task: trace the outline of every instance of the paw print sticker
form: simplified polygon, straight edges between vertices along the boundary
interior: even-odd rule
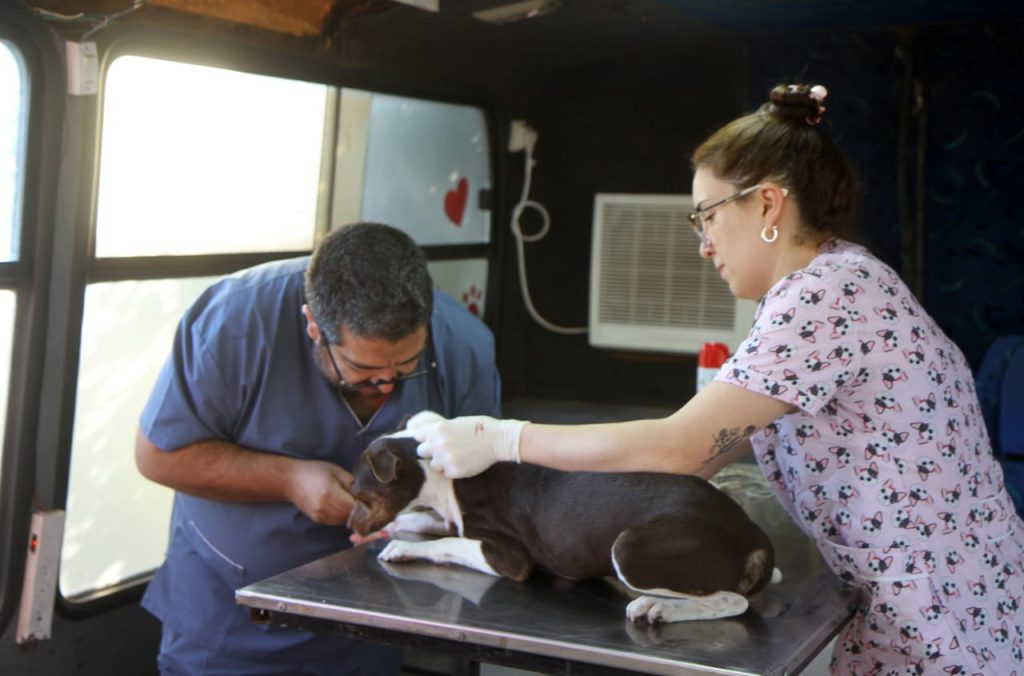
[[[469,312],[478,317],[481,315],[480,308],[483,298],[483,291],[474,284],[472,284],[469,289],[462,294],[462,300],[463,304]]]

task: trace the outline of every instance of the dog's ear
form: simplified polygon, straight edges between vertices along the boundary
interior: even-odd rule
[[[399,457],[385,447],[380,447],[369,452],[367,458],[371,470],[375,478],[382,483],[391,483],[397,478],[397,471],[400,466],[401,461]]]

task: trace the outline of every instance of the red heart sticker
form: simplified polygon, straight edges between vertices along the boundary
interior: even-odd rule
[[[457,226],[461,225],[464,214],[468,196],[468,183],[467,179],[463,177],[459,181],[455,189],[447,192],[444,199],[444,211],[448,218]]]

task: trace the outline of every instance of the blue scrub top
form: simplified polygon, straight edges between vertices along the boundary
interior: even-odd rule
[[[304,273],[309,257],[262,265],[222,279],[205,291],[180,321],[170,357],[163,368],[141,416],[140,430],[155,446],[171,452],[194,442],[216,439],[229,441],[249,449],[335,463],[348,469],[373,438],[397,429],[405,417],[428,408],[447,417],[478,414],[500,416],[500,382],[494,363],[493,337],[485,325],[446,294],[435,290],[428,348],[419,367],[436,364],[427,376],[401,382],[380,410],[363,426],[316,367],[301,308],[304,302]],[[176,493],[167,558],[149,586],[142,604],[176,631],[219,652],[287,655],[280,650],[299,646],[306,661],[344,659],[347,640],[333,637],[326,641],[302,632],[283,632],[249,622],[248,612],[235,604],[234,589],[349,547],[347,528],[315,524],[290,503],[224,503]]]

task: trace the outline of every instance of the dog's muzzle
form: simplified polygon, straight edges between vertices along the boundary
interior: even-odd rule
[[[372,513],[369,507],[364,503],[359,501],[355,501],[347,523],[348,528],[359,535],[369,535],[373,530],[370,524],[372,519]]]

